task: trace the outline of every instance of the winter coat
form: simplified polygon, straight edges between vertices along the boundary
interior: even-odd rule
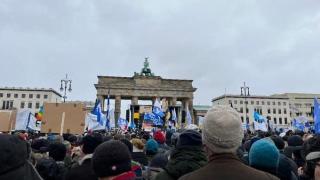
[[[155,179],[158,180],[164,180],[177,179],[182,176],[188,173],[196,170],[202,167],[207,164],[207,159],[204,153],[201,148],[202,147],[189,146],[185,146],[182,148],[180,148],[172,150],[168,164],[166,166],[163,171],[158,174]]]
[[[36,166],[36,168],[40,175],[44,180],[64,180],[65,174],[66,176],[67,169],[64,164],[64,162],[60,161],[57,162],[52,159],[53,158],[49,158],[47,159],[43,159],[39,160]]]
[[[3,180],[42,180],[42,179],[36,170],[30,162],[26,161],[26,163],[21,166],[6,172],[1,172],[0,175],[0,179]]]
[[[92,155],[88,154],[90,155],[86,155],[81,161],[81,164],[78,166],[71,169],[70,170],[66,175],[65,180],[98,180],[98,178],[95,174],[91,167],[91,161]]]
[[[197,179],[201,180],[204,179],[227,180],[237,180],[241,179],[256,180],[275,180],[280,179],[268,173],[254,169],[242,163],[235,155],[231,154],[222,154],[218,155],[215,155],[209,158],[209,163],[205,166],[195,171],[185,175],[178,179],[181,180],[192,180]]]
[[[279,164],[278,169],[278,174],[277,176],[282,180],[296,180],[298,179],[298,175],[297,172],[298,168],[294,161],[283,154],[280,154]]]
[[[141,165],[146,166],[148,165],[148,159],[145,153],[143,152],[133,152],[132,155],[132,160],[140,163]]]

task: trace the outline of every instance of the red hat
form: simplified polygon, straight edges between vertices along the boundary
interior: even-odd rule
[[[156,131],[154,134],[154,139],[160,144],[164,144],[166,139],[165,140],[165,136],[163,132],[159,130],[160,131]]]

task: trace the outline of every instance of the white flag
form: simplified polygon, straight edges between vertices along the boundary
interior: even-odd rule
[[[110,122],[110,128],[115,128],[115,120],[114,113],[114,109],[111,109],[109,112],[109,116],[110,120],[109,118]]]
[[[16,119],[15,130],[25,130],[27,129],[27,125],[30,113],[31,113],[30,109],[20,109],[17,113]]]
[[[264,132],[267,132],[268,131],[267,124],[264,122],[260,123],[256,121],[254,121],[254,129],[257,130],[255,131],[260,130]]]
[[[28,128],[29,128],[35,131],[40,131],[41,129],[41,122],[37,121],[35,117],[31,114],[30,114],[28,122]]]
[[[87,127],[89,131],[90,130],[104,130],[105,128],[104,123],[105,125],[105,120],[102,126],[97,120],[97,115],[96,115],[89,113],[88,113],[85,120],[86,124],[85,127]]]

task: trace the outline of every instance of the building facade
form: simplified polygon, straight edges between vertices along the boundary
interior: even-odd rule
[[[48,89],[40,88],[42,89],[32,88],[21,88],[7,87],[3,87],[5,88],[0,88],[0,110],[20,109],[29,108],[34,113],[38,111],[41,106],[43,106],[44,102],[55,102],[60,103],[61,101],[61,94],[60,94],[53,89]]]
[[[241,119],[243,125],[248,124],[253,127],[254,116],[253,115],[255,111],[267,118],[269,122],[273,127],[278,128],[285,128],[291,125],[290,111],[289,104],[289,97],[279,96],[275,97],[271,96],[252,96],[230,95],[224,95],[214,98],[212,101],[213,105],[229,105],[231,106],[240,113]]]

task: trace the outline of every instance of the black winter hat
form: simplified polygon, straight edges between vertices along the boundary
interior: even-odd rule
[[[99,145],[96,149],[93,155],[92,162],[92,167],[96,175],[101,178],[106,177],[108,177],[118,175],[131,170],[131,158],[130,153],[126,145],[121,142],[122,141],[114,140],[110,140]]]
[[[289,137],[287,143],[288,141],[288,146],[302,146],[303,144],[303,139],[300,137],[302,136],[296,135]]]
[[[33,152],[38,153],[43,153],[47,151],[50,143],[49,142],[48,140],[44,139],[37,139],[33,141],[31,145],[31,147],[33,151]]]
[[[202,137],[200,133],[194,130],[186,130],[182,132],[179,137],[178,140],[176,147],[179,148],[185,146],[202,146]]]
[[[66,155],[67,150],[65,145],[61,143],[56,142],[49,145],[49,157],[51,157],[56,161],[63,161]]]
[[[81,141],[82,149],[83,153],[86,154],[92,154],[96,148],[97,147],[103,142],[103,137],[99,135],[95,134],[93,135],[87,135],[83,137]]]
[[[0,155],[1,153],[0,160],[0,175],[2,174],[6,174],[6,173],[16,169],[24,165],[27,161],[29,154],[28,146],[27,142],[20,139],[16,136],[4,134],[0,134]]]

